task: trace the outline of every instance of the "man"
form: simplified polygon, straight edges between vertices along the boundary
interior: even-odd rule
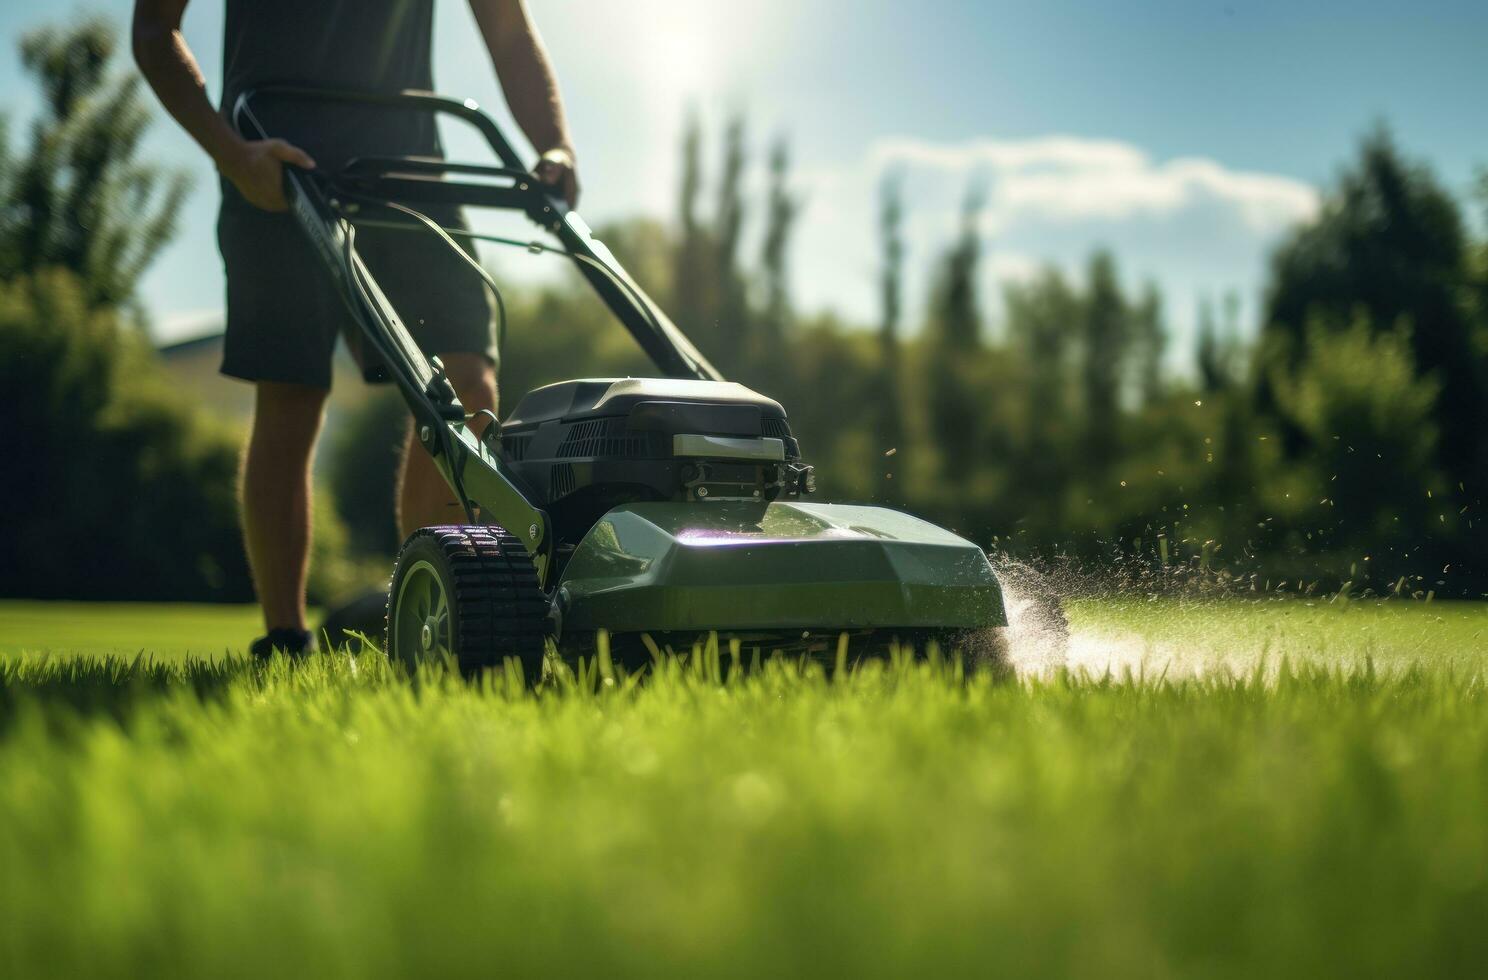
[[[226,0],[221,108],[209,103],[203,77],[179,27],[187,0],[136,0],[132,35],[136,62],[167,110],[211,157],[223,179],[218,235],[227,278],[227,315],[223,373],[256,384],[255,412],[243,467],[241,504],[245,543],[268,633],[252,647],[254,655],[311,653],[315,640],[306,628],[305,590],[311,527],[310,469],[329,388],[333,347],[341,332],[371,378],[379,368],[363,356],[353,323],[286,214],[282,167],[335,169],[351,157],[368,154],[439,154],[439,139],[429,114],[282,102],[257,112],[274,139],[243,140],[227,119],[240,92],[279,81],[366,91],[431,90],[432,0]],[[446,246],[423,235],[367,229],[358,234],[358,249],[425,351],[438,354],[467,411],[497,408],[495,352],[486,293]],[[554,74],[523,0],[468,0],[514,117],[541,157],[536,176],[560,187],[573,205],[578,191],[572,146]],[[450,521],[454,502],[431,460],[409,447],[397,500],[402,531]],[[460,221],[459,213],[431,211],[443,223]]]

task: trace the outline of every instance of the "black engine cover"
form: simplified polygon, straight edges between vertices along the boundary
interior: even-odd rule
[[[526,486],[534,502],[547,509],[557,522],[560,540],[582,533],[604,512],[617,503],[633,500],[683,500],[722,496],[767,499],[808,490],[809,468],[801,466],[799,449],[779,403],[736,383],[667,379],[627,378],[565,381],[540,388],[526,395],[500,428],[501,450],[512,471]],[[674,436],[699,435],[738,440],[777,439],[784,445],[781,461],[674,455]]]

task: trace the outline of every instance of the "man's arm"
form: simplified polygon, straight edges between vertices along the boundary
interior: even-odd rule
[[[544,46],[523,0],[469,0],[513,116],[541,157],[535,172],[540,179],[560,187],[572,207],[576,204],[579,190],[573,146],[568,132],[563,105],[556,78]]]
[[[280,139],[252,141],[243,139],[211,105],[200,69],[179,29],[187,0],[136,0],[132,30],[132,48],[138,67],[169,113],[195,140],[250,203],[268,210],[285,210],[281,169],[286,162],[308,169],[315,167],[310,157],[300,149]]]

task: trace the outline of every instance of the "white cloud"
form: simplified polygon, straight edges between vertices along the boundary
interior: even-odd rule
[[[1003,282],[1026,282],[1036,279],[1044,270],[1047,263],[1034,256],[1023,253],[998,249],[985,258],[986,272],[995,280]]]
[[[1144,165],[1147,155],[1131,145],[1119,141],[1089,139],[1070,136],[1048,136],[1024,140],[1001,140],[985,138],[954,144],[939,144],[912,138],[891,138],[877,142],[870,151],[869,158],[880,166],[901,163],[915,164],[942,170],[966,173],[975,170],[1019,171],[1055,167],[1078,169],[1130,169]]]
[[[1235,288],[1248,304],[1256,300],[1264,280],[1266,256],[1288,229],[1315,216],[1320,202],[1317,190],[1288,176],[1234,169],[1215,159],[1192,156],[1158,160],[1140,147],[1123,141],[1058,135],[1024,140],[980,139],[951,143],[905,138],[878,141],[852,161],[800,170],[796,177],[807,201],[793,253],[795,293],[803,309],[833,307],[859,322],[872,323],[877,315],[876,275],[880,264],[879,185],[884,173],[898,171],[902,177],[909,324],[916,323],[932,282],[935,265],[958,233],[960,200],[973,178],[985,181],[983,301],[994,326],[1001,315],[1001,284],[1030,278],[1049,265],[1079,280],[1094,248],[1109,248],[1116,254],[1123,279],[1133,288],[1150,279],[1159,285],[1175,341],[1169,349],[1176,364],[1185,361],[1199,302]]]
[[[1188,208],[1215,205],[1233,210],[1249,227],[1258,232],[1274,231],[1315,215],[1319,196],[1313,187],[1281,175],[1232,170],[1209,158],[1186,157],[1157,162],[1141,149],[1125,142],[1066,136],[1051,136],[1024,140],[979,139],[950,145],[904,138],[881,141],[869,151],[870,167],[877,172],[900,167],[913,179],[929,175],[964,181],[980,176],[987,181],[989,219],[998,229],[1019,221],[1121,220],[1138,216],[1165,217]]]

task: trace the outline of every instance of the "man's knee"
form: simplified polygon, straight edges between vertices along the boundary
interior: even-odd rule
[[[445,371],[467,411],[473,412],[483,409],[497,410],[497,395],[495,366],[483,354],[467,353],[440,354],[440,358],[445,367]]]

